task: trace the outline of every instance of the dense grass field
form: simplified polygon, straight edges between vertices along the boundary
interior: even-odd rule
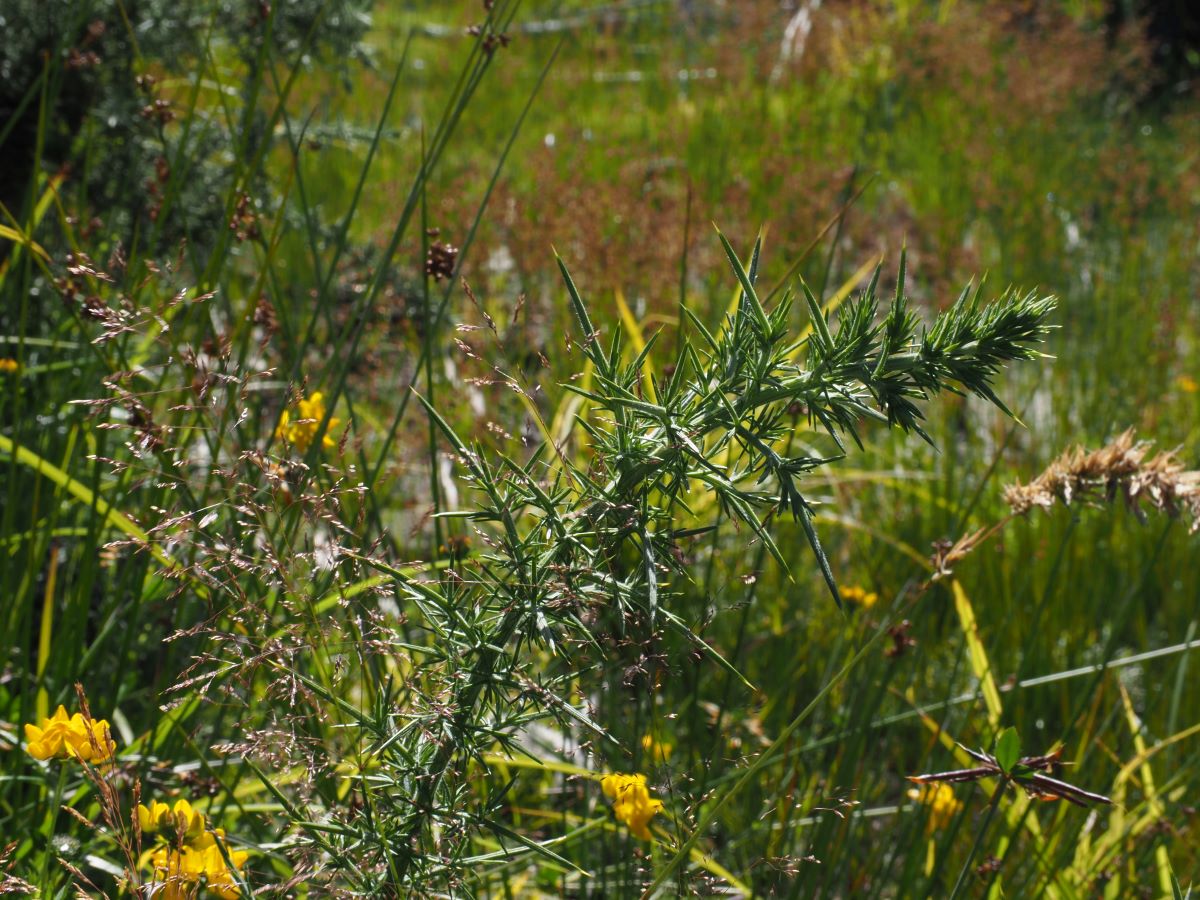
[[[203,3],[8,0],[0,133],[0,892],[45,897],[1104,897],[1185,897],[1199,876],[1200,422],[1200,99],[1132,17],[1118,28],[1099,2],[697,0]]]

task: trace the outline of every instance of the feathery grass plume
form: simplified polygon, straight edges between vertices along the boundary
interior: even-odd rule
[[[1033,508],[1049,509],[1060,502],[1067,507],[1078,500],[1094,506],[1112,502],[1119,494],[1139,520],[1144,520],[1143,502],[1173,518],[1190,518],[1189,534],[1200,530],[1200,471],[1188,470],[1178,462],[1175,451],[1161,452],[1147,459],[1152,443],[1147,441],[1135,442],[1133,429],[1128,429],[1110,444],[1091,452],[1078,445],[1062,453],[1038,476],[1027,484],[1014,484],[1005,488],[1004,499],[1012,512],[995,523],[962,535],[955,541],[938,541],[929,560],[933,570],[930,583],[951,576],[956,565],[1000,531],[1014,518],[1025,515]]]
[[[0,847],[0,894],[9,895],[36,895],[39,891],[34,885],[10,872],[16,863],[14,857],[17,846],[17,841],[12,841],[5,846]]]
[[[1151,441],[1135,441],[1132,427],[1104,447],[1093,451],[1077,446],[1061,454],[1039,476],[1029,483],[1009,486],[1005,491],[1005,500],[1015,515],[1023,515],[1036,506],[1047,510],[1059,502],[1068,506],[1077,501],[1094,505],[1112,502],[1120,495],[1128,509],[1143,521],[1145,504],[1173,518],[1190,518],[1189,533],[1195,533],[1200,527],[1200,471],[1184,469],[1173,451],[1162,451],[1149,458]]]

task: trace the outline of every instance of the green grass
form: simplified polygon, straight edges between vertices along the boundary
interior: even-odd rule
[[[1013,520],[936,581],[928,561],[934,547],[1005,519],[1004,486],[1031,479],[1069,445],[1101,446],[1128,428],[1197,465],[1195,100],[1146,104],[1134,36],[1109,49],[1096,21],[1070,5],[1027,21],[983,3],[824,5],[794,61],[776,66],[787,18],[770,3],[499,3],[491,26],[513,40],[491,52],[462,29],[484,19],[479,4],[380,4],[364,37],[372,63],[320,54],[322,24],[297,32],[317,62],[297,68],[297,46],[243,40],[217,18],[181,59],[135,58],[176,112],[167,124],[130,119],[140,158],[91,112],[58,158],[69,77],[30,78],[35,164],[0,225],[0,354],[20,367],[0,376],[0,858],[45,897],[133,893],[120,879],[151,874],[134,845],[133,797],[189,798],[249,856],[243,889],[326,895],[637,896],[729,891],[793,897],[1166,896],[1200,876],[1190,801],[1200,786],[1196,542],[1185,522],[1151,511],[1141,522],[1119,502],[1057,507]],[[802,523],[759,507],[763,530],[718,488],[625,477],[650,446],[672,379],[699,371],[682,349],[721,329],[740,287],[710,221],[745,255],[763,229],[757,293],[801,284],[844,314],[881,256],[885,299],[905,247],[908,293],[928,323],[973,279],[1059,297],[1044,359],[1004,368],[993,389],[1020,421],[976,399],[943,394],[924,407],[929,442],[850,416],[863,444],[797,478],[835,580],[879,595],[873,607],[834,604]],[[971,766],[956,744],[985,750],[1010,725],[1029,755],[1063,744],[1062,779],[1115,801],[1092,811],[1008,792],[989,810],[996,780],[954,786],[954,814],[942,820],[908,797],[906,776]],[[77,703],[76,682],[118,742],[117,766],[88,774],[73,762],[36,763],[25,751],[22,725]],[[606,772],[642,772],[663,806],[645,843],[618,821],[597,780]],[[817,458],[838,455],[805,394],[802,409],[758,422],[776,453]],[[289,396],[322,391],[333,449],[287,447],[274,433]],[[595,512],[593,489],[611,479],[631,492],[633,530]],[[574,597],[552,591],[575,546],[599,555]],[[461,249],[453,277],[435,280],[422,270],[434,240]],[[571,273],[601,341],[584,341],[554,253]],[[803,301],[780,314],[779,329],[806,336],[812,320]],[[658,593],[648,591],[645,546],[657,547]],[[673,748],[651,759],[644,735]],[[752,307],[731,319],[753,334]],[[126,150],[146,171],[115,166]]]

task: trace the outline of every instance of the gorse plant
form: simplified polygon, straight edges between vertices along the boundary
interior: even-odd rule
[[[785,441],[800,410],[838,443],[870,419],[920,432],[921,403],[942,390],[967,390],[995,401],[992,382],[1001,364],[1034,356],[1054,300],[1010,293],[983,307],[978,289],[968,291],[926,331],[920,327],[904,293],[903,260],[894,298],[883,319],[878,318],[878,268],[867,289],[843,310],[835,329],[805,288],[812,329],[796,340],[790,296],[768,310],[754,290],[760,247],[756,244],[747,269],[725,243],[741,292],[736,308],[714,332],[689,310],[670,373],[660,377],[646,368],[655,340],[626,362],[619,331],[609,340],[594,326],[586,303],[562,266],[578,331],[573,343],[591,386],[565,385],[586,401],[578,420],[590,445],[584,466],[571,461],[562,448],[544,442],[521,461],[462,438],[431,403],[424,403],[479,500],[441,515],[469,521],[483,545],[480,552],[445,569],[415,574],[362,554],[358,561],[396,578],[408,626],[426,633],[420,647],[405,648],[391,665],[420,677],[375,679],[367,713],[337,703],[361,741],[338,751],[363,762],[353,790],[367,816],[303,808],[294,815],[309,844],[334,860],[355,861],[342,872],[362,892],[409,890],[434,878],[454,883],[487,860],[466,855],[474,831],[491,831],[512,849],[525,845],[557,859],[552,850],[518,835],[495,815],[512,784],[494,784],[481,804],[470,783],[487,773],[487,754],[519,755],[530,723],[549,717],[562,729],[609,747],[613,740],[576,691],[584,670],[604,663],[602,646],[631,633],[652,647],[665,627],[697,651],[715,655],[674,609],[670,600],[675,580],[690,577],[681,547],[710,528],[694,511],[706,497],[785,563],[771,535],[769,519],[783,511],[801,521],[835,598],[835,579],[812,526],[812,508],[801,493],[803,475],[838,458],[788,454]]]

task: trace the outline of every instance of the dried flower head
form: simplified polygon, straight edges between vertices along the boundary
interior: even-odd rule
[[[1100,450],[1090,451],[1078,446],[1065,452],[1052,462],[1041,475],[1028,484],[1011,486],[1005,490],[1005,499],[1015,515],[1022,515],[1034,507],[1049,508],[1058,502],[1068,505],[1077,500],[1093,504],[1111,502],[1119,495],[1123,497],[1127,507],[1141,519],[1143,501],[1174,519],[1186,514],[1191,520],[1189,531],[1193,533],[1200,529],[1200,471],[1185,470],[1172,452],[1161,452],[1148,459],[1150,442],[1134,441],[1133,430],[1129,429]]]
[[[459,250],[448,242],[434,241],[429,246],[425,266],[425,273],[438,282],[451,277],[455,271]]]

